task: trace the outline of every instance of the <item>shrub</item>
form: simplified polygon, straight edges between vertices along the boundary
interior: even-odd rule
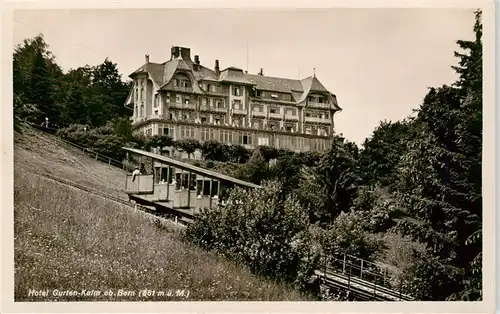
[[[227,203],[211,210],[205,209],[201,211],[195,222],[186,229],[186,238],[209,250],[214,250],[232,259],[245,264],[256,274],[292,283],[302,288],[313,273],[318,259],[318,254],[314,248],[307,218],[307,214],[292,195],[283,200],[280,196],[282,186],[276,182],[265,183],[264,188],[248,191],[238,188],[231,190],[227,199]]]

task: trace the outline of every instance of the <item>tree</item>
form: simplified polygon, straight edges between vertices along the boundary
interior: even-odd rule
[[[224,162],[222,161],[227,161],[228,158],[227,153],[227,145],[226,145],[214,140],[208,140],[210,141],[205,141],[201,146],[201,151],[202,155],[205,160],[214,160]]]
[[[307,214],[296,199],[291,195],[284,200],[279,197],[281,188],[280,184],[276,182],[267,182],[261,189],[245,190],[238,188],[231,190],[226,204],[210,209],[202,210],[193,224],[187,227],[186,236],[189,240],[200,245],[206,249],[214,250],[237,262],[247,265],[254,273],[277,280],[295,284],[302,288],[314,272],[319,252],[313,244],[307,220]]]
[[[409,139],[410,129],[412,124],[411,120],[404,120],[402,121],[392,122],[382,121],[372,134],[372,136],[364,141],[362,149],[359,156],[360,175],[365,184],[379,184],[383,186],[390,186],[394,181],[395,169],[406,149],[406,144]]]
[[[313,223],[318,222],[324,225],[331,223],[341,212],[349,211],[352,205],[352,202],[355,197],[359,181],[357,163],[355,156],[355,152],[351,146],[339,141],[335,141],[329,151],[324,154],[317,166],[313,168],[300,184],[302,189],[309,190],[312,186],[317,188],[314,192],[310,191],[306,191],[302,194],[318,193],[322,199],[319,203],[315,197],[316,201],[309,203],[306,198],[301,198],[305,201],[304,206],[311,208],[313,211],[310,216]]]
[[[195,151],[201,147],[201,145],[199,141],[195,139],[183,139],[181,140],[175,141],[174,145],[176,149],[177,149],[182,152],[185,152],[188,156],[190,159],[190,155],[194,153]]]

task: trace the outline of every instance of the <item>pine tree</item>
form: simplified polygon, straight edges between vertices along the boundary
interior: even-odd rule
[[[474,42],[458,41],[459,47],[469,50],[469,54],[454,53],[460,58],[459,67],[454,67],[459,75],[459,80],[451,87],[431,88],[418,112],[416,135],[408,145],[408,151],[402,158],[398,174],[398,195],[400,204],[415,219],[402,221],[398,227],[418,240],[426,243],[433,258],[424,261],[415,270],[416,294],[422,299],[458,299],[477,300],[481,298],[480,272],[476,272],[481,256],[481,231],[482,208],[481,185],[481,149],[482,137],[481,122],[482,116],[481,29],[480,12],[476,12],[476,22],[475,26],[476,38]],[[425,277],[432,273],[431,269],[439,272],[439,277]]]

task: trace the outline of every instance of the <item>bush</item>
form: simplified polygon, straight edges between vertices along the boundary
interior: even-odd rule
[[[313,245],[306,213],[292,195],[283,200],[280,196],[281,192],[281,185],[275,182],[265,184],[264,188],[248,191],[238,188],[232,190],[229,194],[226,205],[222,205],[212,210],[205,209],[201,211],[195,222],[186,229],[186,238],[209,250],[214,250],[232,259],[245,264],[255,273],[267,277],[292,283],[303,288],[315,269],[319,254]]]

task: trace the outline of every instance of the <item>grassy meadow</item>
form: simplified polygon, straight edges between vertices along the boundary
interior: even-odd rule
[[[180,239],[179,226],[144,214],[121,204],[43,177],[45,172],[115,195],[120,195],[122,172],[118,169],[99,163],[68,148],[52,142],[44,135],[36,133],[36,138],[16,134],[14,184],[15,301],[150,301],[243,300],[308,300],[306,296],[279,284],[264,281],[251,274],[246,268],[186,243]],[[143,296],[138,293],[144,289],[167,292],[171,290],[175,293],[171,296]],[[61,291],[79,291],[79,296],[52,296],[54,289]],[[49,291],[49,297],[29,295],[29,290]],[[134,292],[134,295],[116,297],[119,289]],[[104,291],[114,291],[114,296],[104,295]],[[175,291],[184,289],[184,294],[176,296]],[[81,295],[81,290],[86,290],[88,295]],[[91,291],[101,291],[100,296]]]

